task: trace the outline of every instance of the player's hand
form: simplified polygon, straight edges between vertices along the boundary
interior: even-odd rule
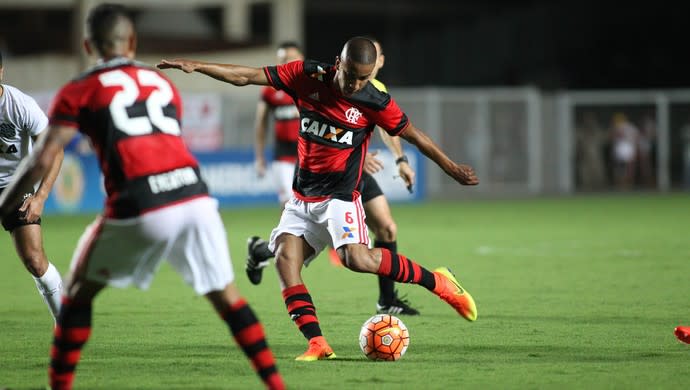
[[[257,158],[255,161],[255,168],[257,172],[257,176],[260,178],[264,177],[266,171],[266,167],[265,160],[262,158]]]
[[[399,175],[405,183],[409,191],[411,192],[415,182],[415,173],[411,166],[406,161],[401,161],[398,165],[398,169]]]
[[[196,69],[196,64],[194,61],[182,59],[176,59],[170,60],[162,59],[156,66],[160,69],[179,69],[187,73],[193,73]]]
[[[475,185],[479,184],[479,180],[474,170],[471,166],[463,164],[455,164],[448,173],[452,177],[459,183],[463,185]]]
[[[28,195],[24,200],[24,201],[19,209],[21,219],[26,221],[30,223],[36,222],[40,217],[43,211],[44,207],[44,200],[40,199],[32,195]]]
[[[364,163],[363,168],[365,172],[372,175],[379,171],[383,169],[383,165],[382,161],[378,160],[376,157],[378,150],[373,152],[367,152]]]

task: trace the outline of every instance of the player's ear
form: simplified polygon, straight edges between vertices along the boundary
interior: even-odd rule
[[[341,57],[337,56],[335,58],[335,68],[338,69],[340,64],[341,63],[340,58]]]
[[[89,39],[84,39],[83,42],[83,46],[85,51],[89,56],[93,54],[93,49],[91,45],[91,43]]]
[[[137,43],[137,39],[135,34],[132,34],[129,38],[128,42],[129,48],[129,50],[128,50],[131,55],[132,58],[134,58],[136,51]]]
[[[384,54],[380,54],[379,58],[380,64],[379,63],[379,68],[382,68],[384,66],[385,62],[385,56]]]

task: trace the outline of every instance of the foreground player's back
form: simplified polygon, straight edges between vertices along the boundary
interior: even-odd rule
[[[105,178],[105,186],[108,197],[106,215],[122,218],[140,214],[144,211],[186,198],[206,194],[208,190],[200,178],[197,161],[189,151],[180,135],[181,99],[174,85],[158,71],[128,59],[118,57],[99,65],[65,86],[58,95],[53,111],[54,121],[73,125],[90,138],[95,149]]]

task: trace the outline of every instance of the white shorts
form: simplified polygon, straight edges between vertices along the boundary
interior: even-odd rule
[[[272,169],[277,188],[278,197],[280,202],[283,203],[287,202],[293,194],[292,187],[296,164],[292,162],[280,161],[274,161],[272,164]]]
[[[217,200],[209,197],[203,197],[150,212],[134,218],[124,219],[105,219],[100,217],[88,227],[80,239],[72,259],[71,274],[78,273],[88,280],[104,283],[114,287],[124,288],[132,284],[141,289],[147,289],[163,260],[167,261],[199,295],[221,290],[234,280],[225,229],[219,213]]]
[[[346,244],[369,244],[368,230],[365,221],[365,215],[360,195],[352,203],[336,199],[331,199],[321,202],[306,202],[299,200],[293,196],[285,205],[279,224],[271,233],[269,244],[269,249],[275,253],[276,240],[282,233],[288,233],[300,237],[301,235],[314,250],[314,254],[305,260],[305,266],[318,255],[326,246],[330,245],[336,249]]]

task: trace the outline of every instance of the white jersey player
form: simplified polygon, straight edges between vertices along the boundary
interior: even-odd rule
[[[10,233],[18,254],[24,265],[34,278],[37,287],[55,320],[59,312],[61,295],[62,281],[61,276],[55,266],[48,261],[42,245],[41,221],[40,217],[46,200],[59,171],[64,156],[60,153],[50,170],[43,178],[37,188],[27,188],[23,203],[19,208],[2,219],[2,226]],[[3,70],[2,57],[0,53],[0,194],[12,182],[13,176],[21,160],[29,154],[35,141],[48,124],[47,118],[34,99],[14,87],[2,84]]]

